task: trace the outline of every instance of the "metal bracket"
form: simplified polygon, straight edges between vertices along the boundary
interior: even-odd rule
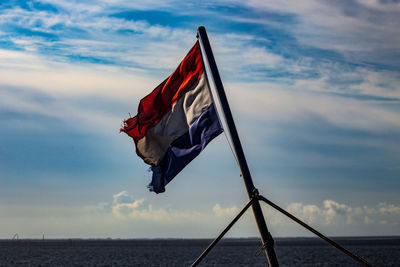
[[[263,246],[254,253],[254,256],[257,257],[261,254],[261,252],[267,248],[267,244],[265,243],[264,242]]]

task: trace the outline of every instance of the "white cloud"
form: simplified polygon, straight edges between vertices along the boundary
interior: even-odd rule
[[[352,208],[344,204],[340,204],[334,201],[330,200],[325,200],[323,204],[324,204],[324,209],[323,213],[325,213],[326,218],[326,222],[328,225],[332,223],[337,216],[345,216],[350,213],[351,213],[352,209]]]
[[[321,207],[315,204],[291,203],[287,205],[287,211],[309,224],[318,228],[326,229],[328,227],[333,226],[337,229],[341,229],[346,232],[345,228],[351,229],[355,227],[361,227],[373,225],[378,228],[382,225],[390,225],[390,230],[397,229],[396,231],[400,231],[400,206],[383,202],[375,206],[352,207],[346,204],[340,203],[333,200],[324,200]],[[223,207],[218,203],[212,207],[212,213],[206,212],[184,211],[173,209],[157,208],[156,210],[143,199],[134,200],[125,190],[114,195],[112,205],[112,214],[119,218],[138,219],[161,222],[159,223],[172,222],[178,220],[189,223],[193,221],[200,221],[207,220],[216,215],[219,221],[226,223],[239,212],[239,208],[235,205],[227,207]],[[288,221],[285,217],[267,205],[263,204],[264,214],[268,220],[273,226],[295,224]],[[241,220],[247,224],[251,223],[252,217],[251,208]],[[384,232],[381,228],[379,231]]]
[[[0,55],[3,59],[0,65],[0,102],[3,109],[29,114],[53,117],[70,122],[77,127],[84,125],[92,127],[83,127],[87,129],[91,128],[104,131],[113,128],[116,133],[123,118],[130,112],[135,112],[137,102],[155,86],[154,79],[144,72],[133,69],[91,64],[72,64],[52,61],[32,53],[4,50],[0,50]],[[103,99],[104,103],[111,102],[115,107],[115,111],[91,105],[81,104],[76,100],[84,100],[89,98]],[[118,106],[127,106],[126,111],[122,114],[117,114]],[[42,101],[43,95],[49,101]]]
[[[113,203],[114,205],[123,204],[131,203],[133,199],[128,193],[128,192],[124,190],[114,195],[113,196]],[[138,201],[141,202],[142,202],[142,200]]]
[[[400,207],[393,204],[381,203],[373,207],[364,206],[360,207],[354,207],[331,200],[324,200],[321,208],[315,205],[305,205],[301,203],[292,203],[287,206],[287,210],[294,215],[310,224],[324,228],[330,226],[341,226],[345,227],[360,226],[373,224],[379,228],[383,224],[389,224],[396,229],[400,230]]]
[[[82,9],[76,6],[70,7],[70,2],[58,1],[54,3],[71,12],[54,13],[45,11],[33,12],[17,8],[7,10],[7,14],[0,15],[0,24],[11,24],[53,34],[60,37],[59,40],[48,41],[43,37],[34,36],[14,37],[11,40],[15,45],[28,51],[36,51],[39,46],[54,49],[59,57],[77,56],[90,57],[100,60],[106,60],[123,66],[138,66],[142,68],[165,69],[172,69],[176,67],[179,61],[183,56],[182,47],[190,48],[196,39],[194,29],[190,30],[170,27],[157,24],[151,24],[143,20],[128,20],[121,18],[106,16],[110,12],[107,8],[108,4],[116,8],[115,3],[108,3],[104,6],[98,5],[89,13],[85,11],[90,9],[91,3],[82,3]],[[243,73],[249,66],[265,68],[275,68],[281,65],[283,58],[269,51],[265,47],[252,45],[251,41],[264,38],[243,34],[229,34],[215,35],[216,51],[221,52],[220,63],[223,69]],[[85,37],[74,36],[74,34],[64,34],[69,29],[74,30],[78,29],[85,32]],[[120,34],[119,30],[132,31],[132,33]],[[58,29],[55,25],[64,25],[67,29]]]
[[[226,216],[227,217],[233,217],[237,215],[239,211],[239,209],[235,206],[228,207],[226,208],[222,208],[220,204],[217,203],[212,209],[214,214],[217,216],[222,217]]]
[[[249,68],[273,69],[285,66],[284,63],[287,63],[285,59],[279,55],[267,50],[268,49],[262,46],[257,46],[252,42],[257,39],[255,36],[234,34],[217,34],[210,37],[212,44],[214,47],[216,60],[218,65],[221,69],[223,71],[231,73],[235,73],[235,76],[245,77],[249,76],[251,80],[252,74],[249,73]]]
[[[151,206],[146,203],[144,199],[133,200],[133,198],[129,195],[127,191],[121,191],[113,196],[112,208],[112,212],[115,216],[119,217],[130,216],[137,216],[139,212],[147,211],[145,212],[151,211]]]
[[[305,220],[307,223],[312,224],[316,222],[321,213],[321,210],[315,205],[304,205],[301,203],[292,203],[288,205],[287,210],[290,214],[291,213],[296,216],[302,216]]]
[[[51,96],[70,97],[104,96],[122,100],[127,98],[143,96],[154,84],[154,79],[144,72],[134,69],[134,72],[117,67],[94,64],[74,64],[49,60],[42,56],[30,53],[5,50],[0,50],[0,55],[3,59],[0,65],[0,76],[1,84],[4,85],[33,89],[47,94]]]
[[[318,87],[319,91],[324,85],[321,81],[315,81],[303,80],[297,82],[293,85],[281,85],[274,83],[227,83],[225,86],[232,101],[232,108],[239,109],[241,114],[247,114],[260,120],[266,122],[273,120],[298,121],[306,121],[310,120],[315,116],[333,125],[350,129],[356,129],[373,132],[400,131],[400,122],[398,119],[399,114],[389,106],[386,106],[378,101],[364,101],[353,98],[340,96],[333,94],[316,94],[311,92],[313,87]]]
[[[194,43],[195,33],[182,29],[177,29],[160,25],[152,25],[142,20],[126,20],[122,18],[110,17],[105,14],[106,7],[97,5],[94,6],[84,2],[85,9],[74,5],[70,12],[55,13],[44,11],[32,12],[18,8],[8,9],[5,14],[0,15],[0,25],[6,25],[10,24],[36,31],[53,34],[59,38],[50,42],[41,36],[19,36],[10,38],[14,45],[27,51],[35,51],[40,47],[58,51],[54,53],[59,57],[58,61],[64,57],[72,56],[91,57],[100,60],[107,60],[121,65],[134,66],[135,64],[145,68],[153,68],[157,69],[174,68],[182,55],[182,46],[189,48]],[[77,31],[85,32],[85,36],[75,36],[72,32]],[[118,34],[120,30],[133,32],[135,34]],[[70,4],[62,1],[64,9]],[[52,26],[63,25],[67,29],[56,27]],[[85,11],[91,9],[91,14]]]
[[[113,195],[112,203],[101,203],[89,209],[93,211],[111,215],[120,220],[138,220],[144,222],[148,221],[151,222],[157,222],[161,224],[170,224],[179,221],[185,221],[189,223],[194,221],[198,222],[203,220],[201,213],[193,211],[185,211],[169,208],[155,208],[143,198],[135,199],[125,190]]]
[[[41,0],[41,2],[52,4],[60,8],[67,10],[71,12],[75,12],[78,10],[82,11],[82,13],[95,13],[106,10],[122,10],[131,9],[146,10],[160,8],[166,8],[172,6],[175,0],[156,0],[140,1],[118,0],[107,0],[95,1],[87,0],[83,1],[77,0],[70,1],[62,0]]]
[[[37,234],[45,233],[47,237],[119,237],[124,238],[137,237],[212,237],[225,227],[239,210],[235,205],[226,207],[216,204],[203,211],[198,211],[190,209],[172,208],[170,203],[166,203],[161,206],[154,207],[144,198],[135,199],[126,191],[122,191],[113,195],[110,201],[91,205],[51,205],[47,203],[37,204],[0,204],[0,214],[8,220],[0,220],[0,238],[9,238],[17,232],[21,238],[31,237],[38,238]],[[331,200],[326,200],[319,205],[314,204],[290,203],[285,209],[323,233],[335,236],[348,235],[400,235],[400,206],[390,203],[383,202],[373,206],[354,206]],[[270,230],[274,236],[288,236],[311,235],[279,213],[265,204],[262,204],[265,217]],[[229,236],[245,237],[258,235],[251,209],[249,209],[230,232]]]
[[[355,77],[353,78],[362,80],[362,82],[353,84],[354,85],[349,86],[349,93],[358,93],[367,95],[372,96],[380,97],[393,98],[397,101],[400,101],[400,90],[399,86],[400,82],[398,73],[393,71],[374,71],[363,68],[359,68],[351,74]]]
[[[358,3],[367,7],[375,9],[382,11],[385,11],[392,12],[393,10],[400,9],[400,3],[397,1],[389,1],[371,0],[357,0]]]
[[[400,40],[399,28],[400,24],[398,18],[400,14],[400,3],[387,1],[383,2],[374,0],[370,1],[347,1],[342,3],[335,1],[268,1],[252,0],[245,3],[248,6],[257,10],[263,10],[295,15],[296,17],[296,23],[290,27],[286,27],[301,43],[324,49],[332,49],[337,51],[348,57],[352,58],[359,62],[368,61],[373,61],[387,64],[397,67],[399,59],[398,56],[393,57],[393,53],[398,55],[398,44]]]
[[[128,112],[135,113],[138,101],[165,78],[142,70],[95,64],[56,62],[33,53],[4,50],[0,50],[2,61],[0,65],[1,95],[0,102],[3,108],[15,111],[54,117],[71,122],[77,125],[89,125],[98,129],[118,129],[119,124]],[[225,83],[225,87],[233,109],[240,110],[239,114],[248,115],[258,121],[269,123],[274,121],[289,122],[308,122],[315,116],[335,126],[372,132],[400,131],[400,123],[397,111],[379,101],[365,101],[326,93],[339,93],[340,90],[325,82],[326,78],[311,80],[298,80],[293,84],[282,84],[273,82]],[[375,72],[359,69],[352,74],[351,80],[363,77],[364,83],[352,85],[352,90],[380,97],[398,97],[397,80],[392,72]],[[125,112],[120,114],[116,110],[94,108],[83,104],[76,100],[93,98],[112,101],[113,105],[126,106]],[[355,141],[364,146],[386,147],[392,149],[398,146],[391,144],[386,144],[385,140],[370,139],[364,143],[351,137],[339,142],[353,143]],[[302,135],[314,142],[338,142],[335,138],[327,140],[308,132]],[[49,96],[51,100],[44,103],[31,96],[37,93]],[[380,84],[382,80],[387,84],[383,88]],[[19,90],[5,90],[5,88],[14,88]]]
[[[379,212],[380,213],[385,215],[394,216],[400,216],[400,207],[393,204],[389,204],[385,202],[381,203],[380,203],[377,209],[377,211],[375,210],[370,211],[369,213]]]

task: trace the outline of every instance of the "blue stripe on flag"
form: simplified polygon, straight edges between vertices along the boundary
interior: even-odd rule
[[[167,152],[159,165],[150,167],[153,171],[152,180],[148,187],[153,192],[160,193],[165,191],[165,186],[189,163],[205,148],[208,143],[223,131],[219,121],[213,104],[203,111],[203,112],[189,128],[188,132],[187,132],[169,145]]]

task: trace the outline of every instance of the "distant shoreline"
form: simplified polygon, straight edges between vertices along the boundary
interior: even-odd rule
[[[158,245],[167,246],[192,246],[210,243],[213,239],[209,238],[129,238],[125,239],[115,238],[62,238],[36,239],[31,239],[0,239],[0,246],[19,245],[35,245],[58,246],[62,245],[85,246],[150,246]],[[400,245],[400,236],[342,236],[340,237],[332,237],[332,239],[343,245],[367,245]],[[295,245],[304,246],[323,245],[328,243],[316,237],[278,237],[274,239],[277,246]],[[221,246],[250,245],[259,243],[260,239],[256,237],[246,237],[242,238],[225,238],[221,240]]]
[[[187,237],[189,238],[168,237],[142,238],[144,237],[134,238],[110,238],[112,237],[88,238],[75,237],[71,238],[47,238],[44,240],[60,240],[58,241],[65,240],[73,240],[80,241],[78,240],[87,241],[120,241],[143,240],[209,240],[214,238],[195,238]],[[388,239],[400,239],[400,235],[395,235],[391,236],[328,236],[331,238],[337,240],[365,240]],[[274,237],[275,240],[299,240],[303,239],[305,240],[316,239],[320,238],[313,236],[300,236],[298,237]],[[222,240],[259,240],[259,237],[226,237]],[[21,238],[17,239],[5,238],[0,238],[0,241],[32,240],[33,241],[43,241],[43,238]]]

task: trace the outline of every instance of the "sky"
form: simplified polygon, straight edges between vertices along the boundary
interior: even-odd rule
[[[136,113],[139,101],[172,73],[195,42],[197,27],[203,24],[206,28],[255,185],[262,195],[289,211],[325,234],[332,236],[400,235],[400,4],[398,0],[294,1],[285,0],[215,1],[34,0],[18,1],[3,0],[0,4],[0,239],[12,238],[17,232],[20,238],[59,238],[214,238],[246,203],[248,198],[226,136],[220,135],[166,187],[166,193],[156,194],[147,190],[151,175],[146,164],[136,155],[133,141],[119,129],[123,120]],[[264,214],[270,231],[274,237],[313,236],[264,204]],[[228,232],[230,237],[258,236],[257,229],[250,211]]]

